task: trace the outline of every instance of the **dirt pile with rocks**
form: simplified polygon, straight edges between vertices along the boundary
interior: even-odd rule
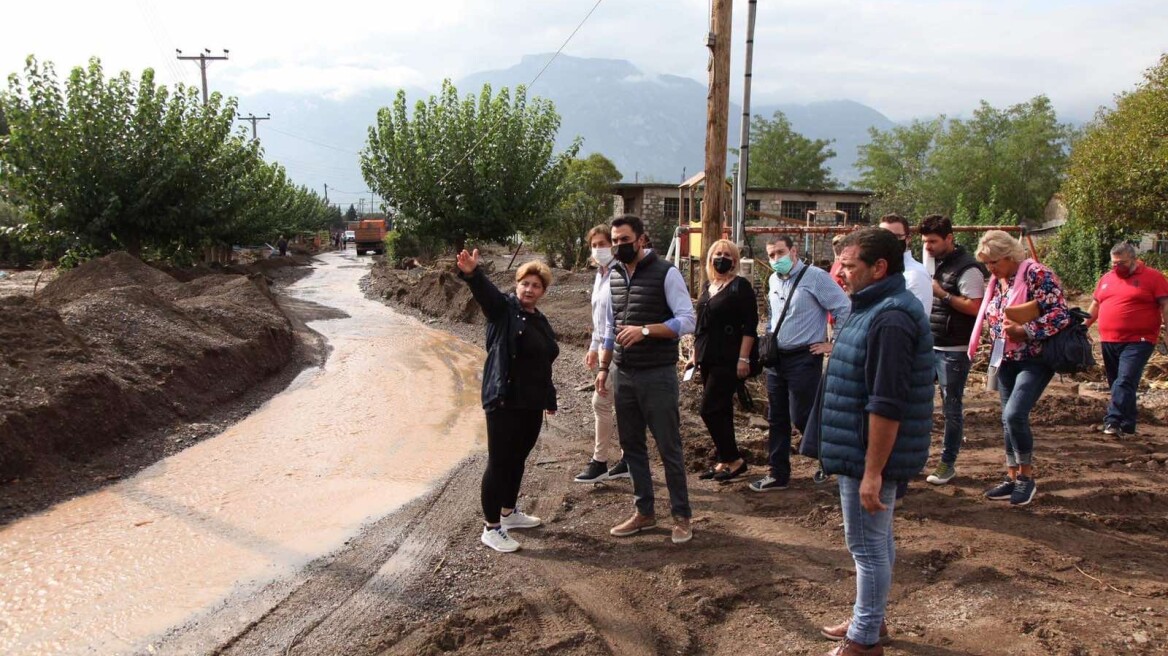
[[[186,282],[123,253],[115,253],[63,273],[36,296],[14,295],[0,297],[0,476],[1,481],[21,476],[38,466],[85,459],[129,434],[194,417],[234,397],[285,366],[294,351],[295,340],[289,320],[277,306],[264,275],[243,276],[209,272],[185,276]]]

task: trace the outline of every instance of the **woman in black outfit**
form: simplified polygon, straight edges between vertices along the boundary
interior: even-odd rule
[[[499,552],[514,552],[521,545],[508,534],[508,529],[531,528],[541,525],[541,520],[517,509],[516,504],[527,458],[535,444],[542,426],[544,414],[553,415],[557,408],[556,391],[552,381],[552,364],[559,353],[556,337],[546,317],[534,307],[551,284],[551,272],[543,262],[529,262],[517,269],[515,294],[502,294],[478,267],[479,253],[477,249],[471,254],[464,250],[457,256],[457,266],[488,321],[486,332],[487,356],[483,371],[482,404],[486,414],[488,441],[488,460],[481,487],[481,497],[485,526],[480,541]]]
[[[706,270],[709,284],[698,299],[694,349],[690,364],[697,366],[701,374],[703,395],[700,413],[715,444],[717,464],[698,477],[723,482],[742,476],[748,468],[737,447],[734,425],[733,398],[741,381],[748,377],[750,370],[750,353],[757,336],[758,316],[757,301],[750,281],[737,275],[740,255],[737,245],[727,240],[719,240],[712,245],[707,255]]]

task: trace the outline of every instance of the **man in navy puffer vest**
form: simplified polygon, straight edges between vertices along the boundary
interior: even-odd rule
[[[933,341],[928,320],[917,298],[904,286],[902,247],[892,232],[879,228],[864,228],[845,237],[841,254],[842,269],[853,301],[852,314],[837,332],[835,346],[827,368],[823,400],[814,421],[820,443],[820,459],[825,473],[838,476],[846,542],[856,564],[857,592],[852,618],[838,626],[823,627],[824,636],[841,642],[829,656],[877,656],[883,653],[882,643],[888,639],[884,617],[894,561],[893,516],[897,483],[918,475],[928,458],[933,409]]]

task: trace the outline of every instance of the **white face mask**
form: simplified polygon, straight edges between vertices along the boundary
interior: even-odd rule
[[[591,250],[592,256],[601,266],[608,267],[614,258],[611,248],[607,247],[602,248],[592,248]]]

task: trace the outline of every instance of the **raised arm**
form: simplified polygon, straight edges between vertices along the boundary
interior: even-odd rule
[[[468,283],[473,297],[480,307],[485,317],[490,321],[495,320],[503,315],[507,310],[508,305],[506,296],[498,289],[482,271],[479,265],[479,252],[476,248],[471,254],[464,250],[457,255],[457,265],[460,277]]]

